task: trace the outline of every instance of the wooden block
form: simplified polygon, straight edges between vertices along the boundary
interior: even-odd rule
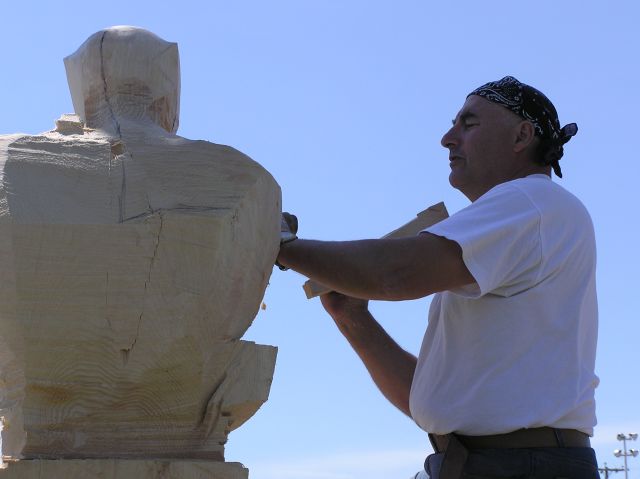
[[[448,213],[444,203],[440,202],[417,214],[416,218],[397,229],[382,237],[385,238],[398,238],[414,236],[421,231],[438,222],[448,217]],[[308,299],[313,298],[331,292],[331,289],[319,283],[309,280],[304,283],[303,288]]]
[[[76,115],[64,115],[57,123],[57,130],[35,135],[0,136],[0,416],[2,420],[2,455],[11,458],[178,458],[222,460],[228,433],[248,419],[268,397],[277,349],[239,340],[258,313],[279,247],[280,188],[266,169],[232,147],[177,136],[180,76],[177,46],[135,27],[115,27],[93,35],[65,62]]]
[[[140,479],[248,479],[248,470],[241,463],[226,463],[190,460],[138,460],[116,459],[88,460],[77,459],[73,460],[51,460],[34,459],[28,460],[14,461],[7,463],[8,467],[0,472],[0,479],[91,479],[95,478]]]

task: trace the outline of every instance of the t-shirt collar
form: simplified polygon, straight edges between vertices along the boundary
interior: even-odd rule
[[[543,173],[535,173],[537,174],[532,174],[527,176],[527,178],[543,178],[548,180],[552,180],[550,176]]]

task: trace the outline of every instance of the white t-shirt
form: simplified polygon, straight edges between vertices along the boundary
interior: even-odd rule
[[[457,290],[436,294],[431,303],[428,326],[423,341],[411,390],[410,407],[413,418],[423,430],[437,434],[456,432],[467,435],[488,435],[544,426],[576,429],[592,435],[596,423],[594,391],[599,381],[594,372],[597,334],[597,306],[595,282],[595,241],[592,220],[580,201],[545,175],[533,175],[496,186],[466,208],[425,231],[453,240],[461,246],[465,263],[477,283]]]

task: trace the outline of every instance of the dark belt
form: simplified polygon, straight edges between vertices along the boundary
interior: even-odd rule
[[[589,436],[579,431],[571,429],[559,429],[548,427],[540,427],[542,428],[522,429],[504,434],[480,436],[468,436],[455,434],[455,436],[467,450],[480,449],[523,448],[558,447],[590,447]],[[452,435],[442,435],[428,434],[435,452],[441,453],[446,451]]]

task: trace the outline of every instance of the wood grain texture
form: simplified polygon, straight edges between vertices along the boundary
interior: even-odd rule
[[[33,459],[11,463],[8,468],[0,471],[0,479],[248,479],[248,470],[238,463],[224,463],[205,461],[183,460],[179,461],[159,460],[131,460],[113,459],[91,460],[41,460]]]
[[[14,458],[187,458],[222,460],[228,433],[248,419],[268,397],[277,349],[239,340],[258,312],[278,250],[281,202],[279,185],[263,167],[232,147],[177,137],[179,81],[177,47],[144,30],[120,27],[94,34],[66,63],[76,114],[59,118],[54,131],[36,135],[0,136],[0,416],[4,417],[2,455]]]
[[[430,226],[448,217],[448,212],[443,202],[440,202],[417,214],[416,218],[384,236],[382,238],[398,238],[414,236]],[[302,285],[308,300],[309,299],[331,292],[331,289],[320,283],[309,280]]]

